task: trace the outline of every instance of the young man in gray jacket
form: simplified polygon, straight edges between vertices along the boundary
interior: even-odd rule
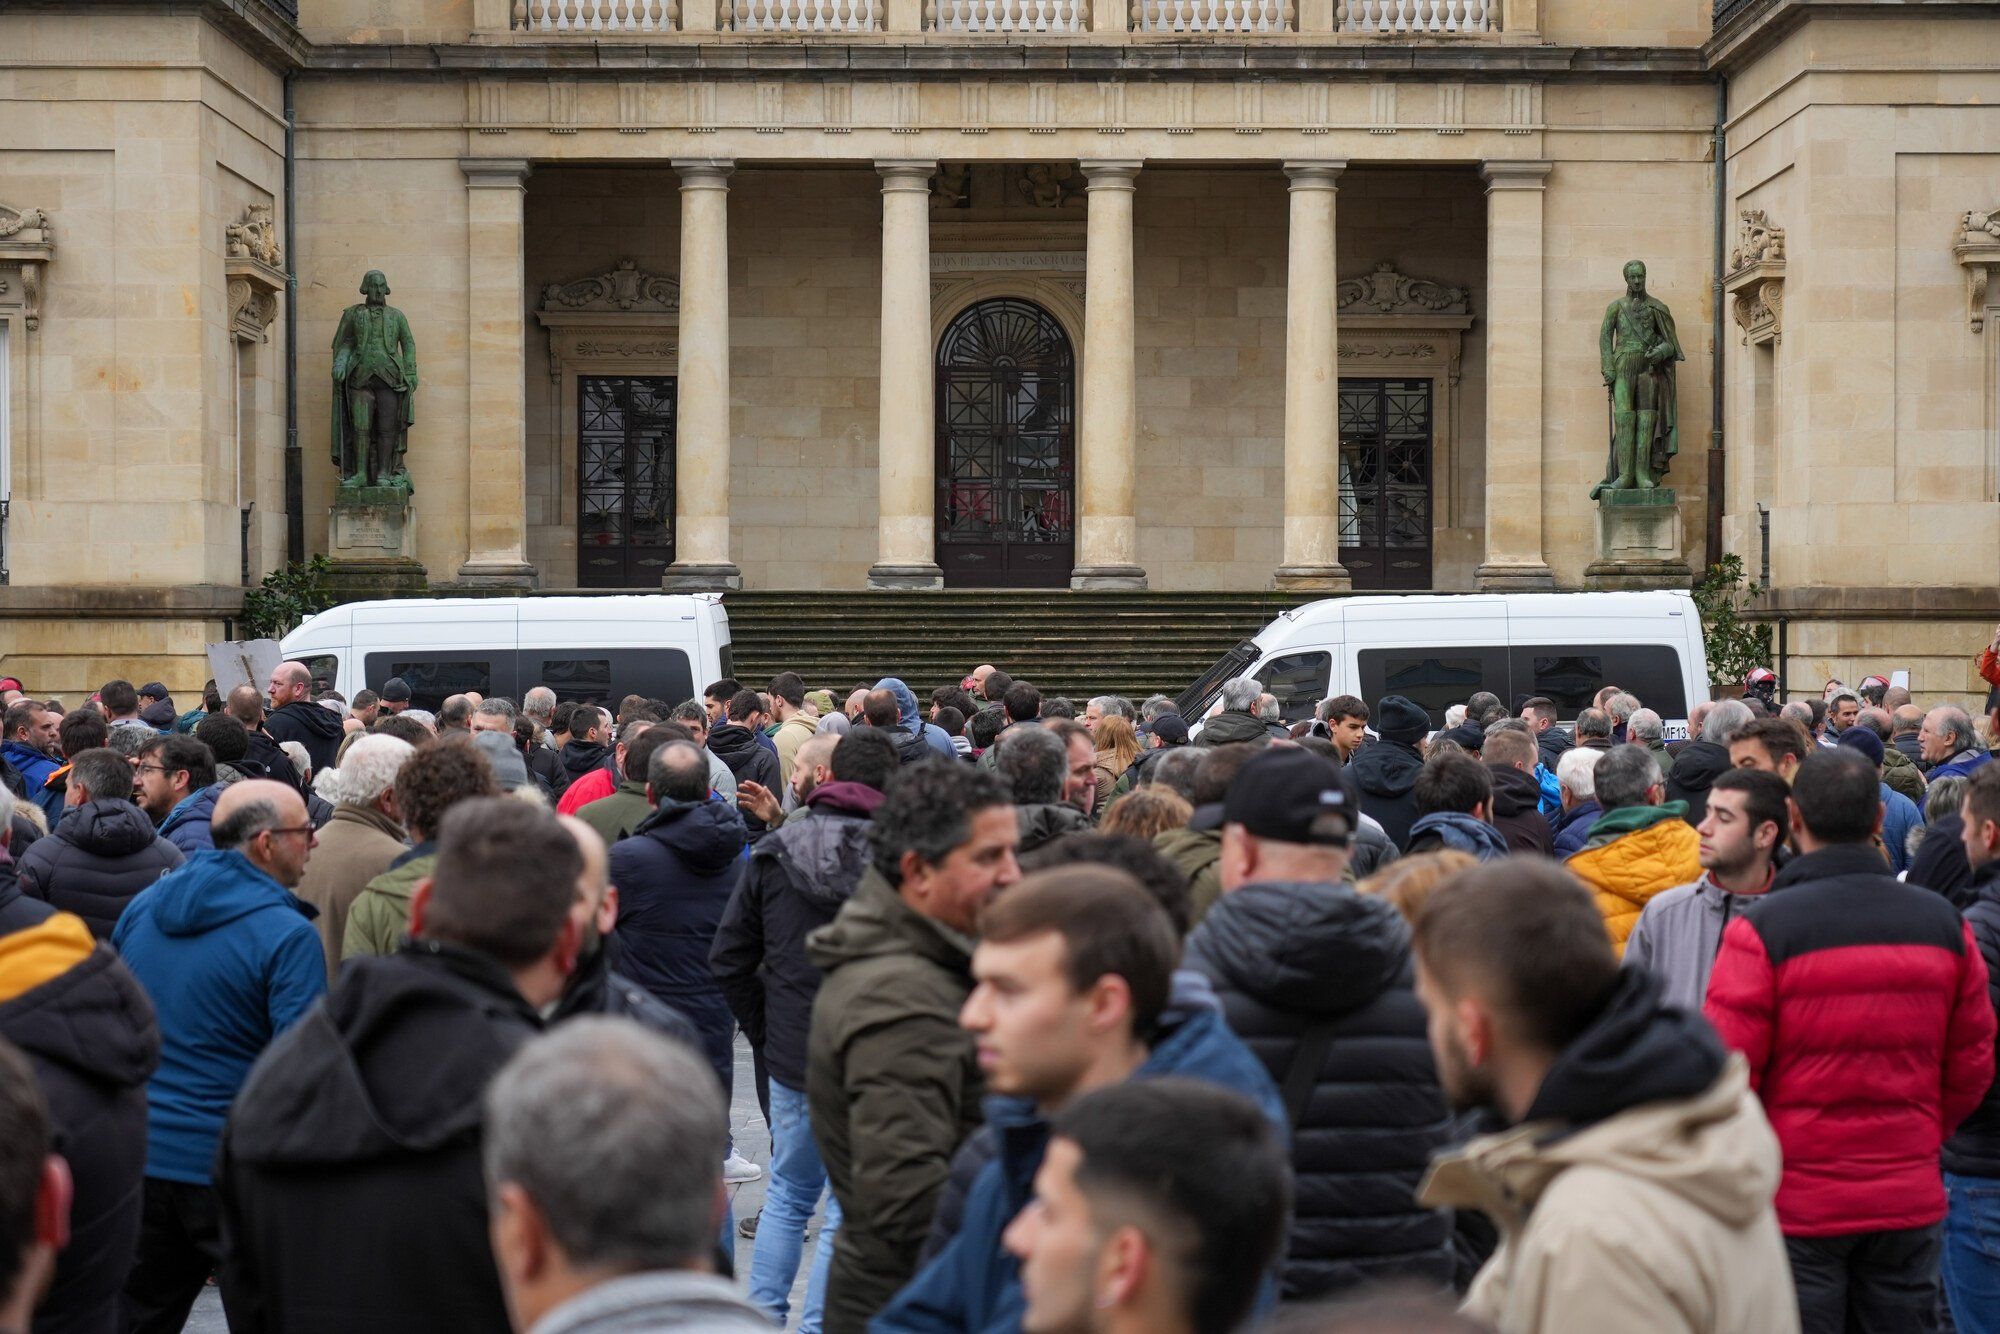
[[[1648,902],[1628,940],[1623,962],[1626,967],[1643,966],[1660,978],[1667,1002],[1696,1011],[1702,1007],[1712,967],[1726,926],[1770,888],[1780,850],[1789,832],[1788,785],[1773,772],[1738,768],[1719,774],[1710,790],[1706,812],[1699,826],[1698,860],[1705,871],[1699,880],[1663,891]]]

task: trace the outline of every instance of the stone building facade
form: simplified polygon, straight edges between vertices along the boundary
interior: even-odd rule
[[[73,693],[116,673],[194,687],[247,582],[330,541],[330,340],[366,269],[383,269],[419,345],[408,553],[432,587],[1558,589],[1590,583],[1608,427],[1597,330],[1632,258],[1678,319],[1676,545],[1693,569],[1723,550],[1769,571],[1798,682],[1906,665],[1920,693],[1960,692],[2000,601],[2000,283],[2000,23],[1987,3],[1710,0],[398,0],[17,0],[0,13],[0,489],[6,504],[0,643],[7,670]]]

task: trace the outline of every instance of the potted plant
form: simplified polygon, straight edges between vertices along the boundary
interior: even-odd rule
[[[1766,590],[1760,585],[1747,581],[1742,559],[1727,553],[1711,564],[1691,592],[1700,614],[1713,697],[1722,698],[1740,695],[1745,677],[1752,668],[1771,664],[1771,627],[1765,623],[1744,620],[1743,605]]]

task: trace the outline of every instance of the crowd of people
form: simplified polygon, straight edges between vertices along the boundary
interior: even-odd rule
[[[2000,977],[2000,710],[1917,704],[1882,676],[1783,703],[1767,670],[1680,720],[1609,684],[1565,726],[1558,701],[1477,693],[1435,715],[1412,698],[1335,696],[1295,719],[1256,679],[1229,680],[1205,717],[1183,717],[1169,698],[1059,700],[989,665],[920,699],[894,676],[838,693],[784,672],[759,690],[725,678],[694,700],[448,697],[422,710],[402,679],[346,699],[293,663],[181,713],[162,684],[113,681],[72,709],[0,683],[0,1329],[69,1334],[172,1334],[213,1282],[232,1331],[714,1332],[1282,1331],[1735,1334],[2000,1330],[2000,1091],[1994,1080]],[[738,1038],[749,1047],[770,1154],[755,1164],[730,1139]],[[730,1186],[769,1173],[761,1214],[735,1219]],[[2000,688],[2000,633],[1978,668]]]

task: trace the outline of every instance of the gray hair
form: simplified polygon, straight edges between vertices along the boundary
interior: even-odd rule
[[[1803,701],[1795,700],[1782,705],[1779,716],[1797,721],[1810,732],[1812,728],[1813,714],[1811,706]]]
[[[1181,746],[1172,748],[1149,765],[1146,771],[1151,782],[1176,792],[1193,804],[1196,774],[1202,757],[1194,747]]]
[[[1274,695],[1264,693],[1259,695],[1256,704],[1255,715],[1260,721],[1271,722],[1279,721],[1281,714],[1279,702]]]
[[[568,1020],[554,1031],[525,1045],[497,1075],[487,1094],[483,1155],[489,1193],[511,1182],[532,1198],[571,1267],[624,1273],[677,1268],[705,1256],[714,1243],[720,1168],[728,1137],[728,1112],[709,1065],[685,1044],[654,1034],[630,1019],[588,1016]]]
[[[1597,737],[1610,738],[1614,725],[1607,711],[1591,708],[1580,711],[1575,726],[1576,735],[1579,740],[1586,737]]]
[[[1177,712],[1174,698],[1161,694],[1147,696],[1140,706],[1139,712],[1142,721],[1151,722],[1163,714]]]
[[[349,747],[337,772],[339,800],[352,805],[371,806],[386,792],[393,788],[398,771],[414,752],[414,747],[398,737],[385,733],[363,735]]]
[[[523,698],[521,711],[535,721],[545,726],[551,719],[558,700],[553,690],[545,686],[536,686],[527,691]]]
[[[1562,787],[1579,800],[1592,798],[1595,794],[1595,771],[1605,753],[1593,749],[1577,747],[1563,753],[1558,762],[1556,776]]]
[[[1248,712],[1253,708],[1259,695],[1263,693],[1263,685],[1253,677],[1239,677],[1226,682],[1221,689],[1221,699],[1224,711]]]
[[[313,770],[311,759],[303,744],[295,740],[286,740],[278,743],[280,749],[290,761],[302,780],[307,780],[311,777]]]
[[[283,818],[277,806],[271,801],[253,798],[244,802],[225,818],[214,820],[211,825],[211,836],[214,847],[221,850],[237,849],[249,842],[260,833],[282,827]]]
[[[1641,701],[1635,695],[1620,692],[1607,702],[1606,709],[1615,723],[1625,722],[1629,725],[1629,720],[1641,707]]]
[[[127,759],[106,747],[84,750],[72,758],[69,782],[89,794],[92,800],[114,800],[129,801],[132,795],[134,772]]]
[[[1945,816],[1958,813],[1962,805],[1964,793],[1970,782],[1969,776],[1956,775],[1930,780],[1925,792],[1924,815],[1927,822],[1934,822]]]
[[[437,719],[435,714],[429,710],[410,708],[402,712],[399,716],[410,719],[434,733],[437,729]]]
[[[128,759],[135,756],[160,735],[148,727],[114,726],[109,729],[109,734],[105,745]]]
[[[517,715],[517,710],[511,701],[501,697],[483,699],[473,712],[478,716],[505,718],[510,726]]]
[[[1661,740],[1663,733],[1663,721],[1658,713],[1650,709],[1642,708],[1632,713],[1627,721],[1628,735],[1651,741]]]
[[[1886,744],[1891,740],[1893,732],[1892,719],[1887,711],[1879,707],[1870,706],[1862,708],[1857,715],[1857,726],[1865,727]]]
[[[1975,735],[1970,717],[1964,710],[1952,705],[1942,705],[1932,709],[1925,719],[1933,731],[1949,739],[1953,754],[1972,747]]]
[[[995,759],[995,769],[1011,791],[1013,800],[1018,805],[1052,804],[1060,800],[1068,767],[1067,744],[1046,727],[1015,727],[1000,738]]]
[[[1101,714],[1120,716],[1129,719],[1134,718],[1135,712],[1132,703],[1124,697],[1112,695],[1100,695],[1090,699],[1087,705],[1097,708]]]
[[[1657,761],[1645,747],[1630,743],[1614,747],[1604,755],[1594,772],[1595,793],[1604,811],[1646,805],[1648,790],[1662,782],[1662,775]]]
[[[1703,721],[1700,734],[1703,741],[1726,746],[1736,732],[1754,720],[1755,715],[1748,705],[1737,699],[1726,699],[1715,703]]]

